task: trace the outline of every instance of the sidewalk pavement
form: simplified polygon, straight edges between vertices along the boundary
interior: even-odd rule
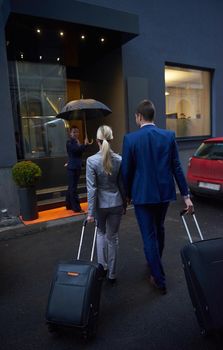
[[[30,224],[28,225],[24,224],[20,217],[7,216],[0,218],[0,241],[9,240],[14,238],[18,238],[19,236],[23,236],[36,233],[47,230],[49,228],[53,227],[57,228],[59,227],[63,228],[63,226],[71,225],[75,222],[79,221],[83,221],[86,216],[86,212],[80,213],[73,216],[49,220],[47,221]],[[127,210],[133,209],[133,206],[129,206]]]
[[[1,215],[0,218],[0,240],[6,240],[11,239],[28,234],[43,231],[50,227],[54,226],[54,227],[66,225],[78,221],[83,220],[86,214],[85,213],[70,217],[53,220],[46,221],[29,225],[25,225],[22,220],[18,217],[14,216],[9,216],[7,213],[5,216]],[[134,206],[128,206],[127,210],[131,210]],[[177,193],[179,196],[179,191],[177,188]]]
[[[56,219],[43,222],[37,223],[30,225],[25,225],[19,217],[15,217],[9,216],[4,218],[0,220],[0,241],[7,240],[19,237],[20,236],[24,236],[28,234],[32,234],[47,230],[48,228],[53,227],[63,227],[64,225],[68,225],[74,223],[74,222],[83,220],[86,215],[85,213],[81,213],[78,215],[72,216],[64,218]]]

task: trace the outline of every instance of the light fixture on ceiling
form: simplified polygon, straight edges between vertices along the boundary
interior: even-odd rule
[[[60,58],[58,56],[57,59],[58,63],[60,60]]]
[[[24,55],[21,51],[20,56],[20,58],[23,59],[24,57]]]
[[[101,37],[100,40],[102,43],[105,42],[105,38],[103,37]]]
[[[40,54],[39,59],[42,60],[42,55],[41,56]]]
[[[60,31],[59,34],[62,38],[64,36],[64,32],[62,31]]]
[[[86,40],[84,39],[86,38],[84,34],[82,34],[81,37],[82,40]]]
[[[37,27],[36,32],[39,34],[41,34],[41,30],[38,28]]]

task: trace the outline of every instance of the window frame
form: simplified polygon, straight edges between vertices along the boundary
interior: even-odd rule
[[[177,63],[168,61],[164,61],[164,87],[165,85],[164,94],[164,98],[165,96],[166,87],[165,76],[165,70],[167,66],[171,68],[171,67],[175,68],[192,69],[192,70],[208,72],[210,73],[210,89],[209,93],[210,103],[210,134],[207,134],[195,136],[177,136],[176,134],[176,140],[179,141],[201,141],[205,139],[210,138],[212,137],[213,129],[213,115],[212,110],[213,90],[213,79],[215,70],[213,68],[209,68],[200,66],[196,66],[188,64]],[[165,117],[166,115],[166,98],[165,100]],[[167,125],[167,119],[166,121],[166,127]]]

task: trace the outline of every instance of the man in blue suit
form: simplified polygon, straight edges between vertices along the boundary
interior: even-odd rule
[[[155,108],[152,102],[148,100],[143,100],[138,106],[135,116],[136,123],[141,128],[134,132],[125,135],[123,143],[122,162],[122,173],[124,184],[128,199],[133,201],[136,216],[143,240],[145,256],[149,265],[151,274],[150,281],[158,290],[162,294],[166,294],[166,288],[165,275],[161,260],[164,244],[165,235],[164,224],[165,218],[170,201],[176,200],[175,179],[185,203],[188,212],[193,211],[193,204],[190,199],[188,188],[180,162],[174,132],[167,130],[159,129],[154,123]]]

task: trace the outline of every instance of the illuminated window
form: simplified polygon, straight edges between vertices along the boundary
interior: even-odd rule
[[[177,137],[186,137],[207,136],[211,134],[210,102],[211,75],[210,71],[206,71],[170,66],[165,66],[165,88],[166,110],[166,128],[175,131]]]

